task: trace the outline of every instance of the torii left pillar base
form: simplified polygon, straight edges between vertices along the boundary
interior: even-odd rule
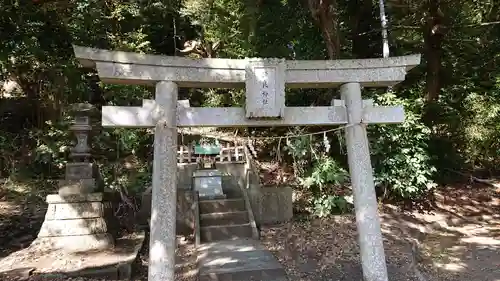
[[[154,140],[154,155],[152,185],[152,195],[150,229],[150,245],[148,281],[174,281],[175,269],[176,227],[176,202],[177,180],[177,128],[176,121],[178,88],[175,83],[166,81],[157,82],[156,89],[156,98],[157,110],[155,118],[156,122]]]

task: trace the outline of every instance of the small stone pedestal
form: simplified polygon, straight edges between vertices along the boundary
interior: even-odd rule
[[[205,170],[198,170],[193,173],[194,189],[199,192],[199,197],[202,199],[225,199],[226,195],[223,193],[222,184],[222,173],[215,169],[207,169]]]
[[[91,129],[88,113],[91,107],[77,104],[75,122],[69,129],[76,134],[77,144],[71,151],[70,157],[74,159],[72,163],[67,163],[65,180],[59,180],[59,187],[58,194],[47,195],[48,209],[37,239],[36,243],[50,244],[51,248],[69,251],[86,251],[106,249],[114,246],[114,240],[108,228],[108,223],[113,216],[111,205],[105,203],[104,193],[100,192],[97,181],[98,177],[98,169],[94,164],[89,162],[91,157],[88,141],[88,135]]]
[[[216,164],[215,157],[220,154],[220,147],[217,141],[217,145],[194,145],[194,154],[197,155],[197,170],[193,174],[194,190],[198,192],[200,199],[225,199],[226,195],[223,193],[222,184],[222,173],[216,169]]]

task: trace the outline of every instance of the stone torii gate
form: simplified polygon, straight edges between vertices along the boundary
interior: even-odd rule
[[[381,59],[307,61],[288,61],[280,59],[194,59],[113,51],[74,46],[75,56],[84,67],[96,68],[101,81],[106,83],[156,85],[155,100],[144,100],[142,107],[106,106],[102,107],[102,126],[107,127],[155,127],[150,244],[149,281],[173,281],[175,265],[175,233],[177,174],[177,127],[216,127],[346,125],[346,140],[349,166],[354,196],[354,202],[364,281],[388,281],[384,250],[375,192],[366,128],[366,124],[399,123],[404,122],[404,110],[402,106],[374,106],[370,100],[362,100],[360,87],[383,87],[392,86],[404,80],[407,72],[420,63],[420,55],[414,55]],[[246,88],[246,107],[212,108],[189,107],[189,101],[178,101],[178,87],[217,88]],[[332,100],[331,106],[299,107],[285,107],[285,87],[296,88],[326,88],[340,86],[341,100]]]

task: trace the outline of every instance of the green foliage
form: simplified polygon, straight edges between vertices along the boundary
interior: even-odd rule
[[[299,176],[305,173],[305,168],[312,163],[310,163],[311,156],[310,156],[313,152],[311,148],[311,143],[309,138],[305,137],[298,137],[294,138],[286,138],[286,144],[283,149],[288,155],[292,157],[293,162],[292,162],[294,170],[295,175]]]
[[[299,185],[312,195],[308,206],[304,207],[311,213],[319,217],[324,217],[330,214],[337,212],[343,213],[349,210],[349,205],[345,196],[337,194],[338,188],[344,185],[348,182],[348,173],[339,162],[327,154],[329,150],[329,141],[325,142],[326,136],[323,137],[323,143],[319,142],[312,136],[296,137],[287,139],[286,144],[283,149],[287,155],[292,157],[293,161],[293,165],[298,181]]]
[[[322,156],[314,161],[312,169],[308,172],[306,177],[302,178],[298,178],[303,186],[310,189],[319,188],[313,192],[321,194],[325,188],[326,188],[330,185],[339,186],[347,182],[348,177],[348,173],[345,169],[341,167],[339,163],[330,157],[326,156]]]
[[[328,195],[324,194],[314,198],[313,201],[312,213],[317,216],[321,218],[322,217],[326,217],[336,212],[343,213],[348,212],[350,204],[344,196],[332,195]]]
[[[428,149],[427,150],[431,132],[430,129],[423,124],[419,115],[416,111],[415,101],[399,98],[394,93],[387,93],[375,96],[375,103],[381,105],[395,105],[397,104],[405,106],[405,122],[399,126],[385,125],[370,126],[369,131],[372,160],[375,172],[376,185],[389,188],[391,195],[396,197],[411,198],[417,197],[425,193],[430,189],[435,186],[433,182],[433,176],[436,170],[432,165]]]
[[[484,163],[489,167],[494,167],[500,164],[498,157],[500,154],[500,101],[492,95],[487,96],[476,93],[470,93],[464,101],[464,106],[467,113],[467,117],[466,121],[468,125],[464,130],[464,136],[466,145],[464,153],[467,157],[467,162],[472,163]],[[497,82],[496,91],[500,90],[500,82]]]
[[[42,177],[46,175],[56,176],[61,175],[67,161],[66,158],[72,143],[72,139],[68,131],[67,122],[61,122],[54,124],[48,120],[46,126],[43,130],[35,129],[30,131],[29,137],[36,140],[36,147],[33,153],[33,161],[29,170],[33,173],[32,177],[35,175],[39,175]],[[66,117],[66,121],[69,121],[69,117]]]
[[[312,18],[306,2],[295,0],[280,1],[192,0],[134,1],[71,0],[67,1],[4,1],[0,3],[0,86],[7,82],[19,85],[13,98],[23,101],[12,106],[2,90],[0,100],[2,119],[0,139],[1,177],[60,178],[73,138],[67,131],[69,119],[64,112],[67,105],[78,102],[89,102],[101,105],[139,105],[142,99],[152,97],[152,89],[141,86],[107,85],[89,82],[96,74],[81,68],[73,59],[72,44],[119,50],[170,55],[177,55],[187,40],[202,40],[210,43],[221,42],[221,47],[214,55],[218,57],[239,58],[258,56],[292,59],[325,59],[326,49],[321,30]],[[435,51],[443,59],[438,63],[439,97],[433,104],[423,100],[431,76],[427,77],[429,51],[425,32],[429,14],[428,1],[411,1],[389,8],[391,56],[424,52],[422,65],[412,70],[405,81],[391,93],[370,92],[378,105],[405,105],[407,119],[402,125],[373,125],[368,127],[374,171],[377,185],[388,189],[392,197],[415,198],[429,191],[444,169],[485,169],[498,172],[500,147],[500,25],[480,23],[499,21],[500,5],[494,1],[476,1],[440,2],[446,30],[440,50]],[[279,147],[286,156],[280,159],[293,165],[295,175],[302,187],[313,194],[310,210],[320,216],[347,209],[343,202],[349,198],[338,192],[349,183],[342,130],[335,134],[290,138],[287,142],[273,141],[265,143],[266,148]],[[122,186],[139,191],[150,184],[153,143],[151,130],[99,129],[98,118],[92,122],[95,130],[92,140],[93,154],[101,168],[106,185],[111,187]],[[379,21],[377,6],[365,1],[339,1],[336,21],[341,41],[340,57],[379,57],[382,49],[380,35],[376,27]],[[243,106],[245,92],[240,89],[181,89],[181,98],[187,98],[193,106]],[[336,93],[330,89],[287,89],[287,105],[327,105]],[[326,128],[291,129],[271,128],[259,130],[249,129],[248,134],[300,134],[318,131]]]
[[[18,176],[19,172],[20,153],[16,153],[18,148],[21,147],[20,144],[22,142],[21,138],[17,135],[10,133],[5,133],[0,136],[0,149],[1,153],[0,160],[1,167],[0,174],[2,178],[9,177],[15,178]]]
[[[316,159],[311,170],[302,178],[298,178],[302,186],[312,191],[313,196],[310,209],[310,212],[319,217],[324,217],[335,212],[343,213],[349,210],[349,204],[346,196],[336,194],[337,188],[347,183],[348,181],[348,173],[337,161],[330,157],[326,156],[322,156],[321,158]]]
[[[192,24],[200,29],[200,37],[210,42],[221,42],[224,46],[223,51],[218,55],[231,58],[241,58],[253,55],[253,50],[250,40],[252,27],[249,15],[250,11],[246,9],[244,1],[224,0],[205,1],[203,0],[185,0],[180,11],[181,15],[189,20]]]

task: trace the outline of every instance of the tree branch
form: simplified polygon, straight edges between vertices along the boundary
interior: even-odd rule
[[[452,25],[448,27],[450,28],[468,28],[479,27],[495,25],[500,24],[500,21],[495,21],[491,22],[487,22],[474,24],[462,25]],[[390,30],[404,29],[413,30],[417,30],[423,28],[423,26],[418,26],[398,25],[389,25],[388,28]],[[382,28],[376,28],[378,29],[373,29],[370,31],[357,34],[359,36],[365,35],[368,34],[381,32]]]
[[[500,24],[500,21],[492,21],[494,22],[489,22],[474,24],[467,25],[461,26],[451,26],[454,27],[473,27],[488,26],[493,25]]]
[[[479,183],[484,184],[491,187],[496,188],[500,188],[500,184],[494,183],[494,182],[490,180],[482,179],[460,172],[450,169],[446,168],[445,169],[453,173],[464,176],[465,177],[469,177],[470,180]]]

